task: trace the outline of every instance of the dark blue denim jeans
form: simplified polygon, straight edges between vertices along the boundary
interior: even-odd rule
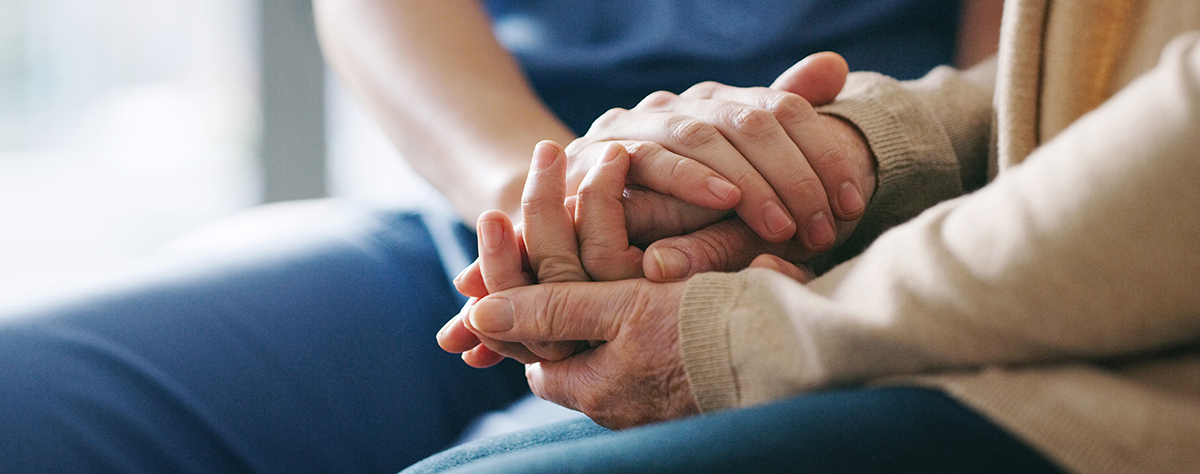
[[[488,439],[451,449],[405,470],[402,474],[465,473],[715,473],[915,473],[929,474],[974,473],[1062,474],[1053,464],[985,419],[940,392],[921,388],[858,388],[808,394],[760,406],[734,410],[617,432],[610,431],[584,420]]]
[[[88,289],[66,291],[42,302],[0,309],[0,472],[393,472],[450,446],[468,422],[485,411],[502,408],[528,393],[519,363],[488,370],[474,370],[436,346],[434,334],[461,306],[422,215],[351,207],[335,222],[292,237],[226,254],[158,263]],[[467,249],[475,249],[475,237],[460,225],[452,231]]]
[[[445,217],[350,207],[335,222],[283,239],[236,251],[179,261],[155,262],[100,285],[64,291],[52,298],[0,309],[0,472],[395,472],[450,446],[473,417],[504,407],[528,393],[518,363],[479,371],[437,348],[433,335],[464,301],[450,286],[444,256],[448,247],[473,252],[475,237],[466,227],[429,225]],[[723,472],[813,469],[817,472],[904,472],[920,465],[920,472],[1054,472],[1044,460],[983,419],[936,392],[913,389],[875,389],[810,395],[774,404],[615,433],[589,423],[570,424],[528,434],[498,438],[448,452],[412,471],[418,472],[517,448],[531,448],[468,465],[471,472]]]

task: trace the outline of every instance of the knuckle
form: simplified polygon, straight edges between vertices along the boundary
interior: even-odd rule
[[[705,98],[711,97],[718,87],[723,85],[714,81],[705,81],[692,86],[685,91],[682,95],[687,96],[693,96]]]
[[[749,107],[742,108],[733,116],[731,125],[737,134],[751,138],[757,138],[769,133],[777,127],[778,123],[774,115],[770,112],[764,109]]]
[[[590,263],[603,263],[615,260],[615,253],[625,249],[617,241],[606,236],[600,236],[587,235],[579,237],[579,243],[581,259],[585,267]]]
[[[533,263],[540,283],[575,281],[580,281],[585,280],[582,275],[582,268],[575,257],[566,255],[547,255],[539,258]]]
[[[614,251],[602,252],[592,251],[584,253],[583,259],[585,269],[592,278],[597,281],[609,281],[640,276],[641,262],[640,254],[633,254],[622,251]],[[634,256],[639,257],[634,260]]]
[[[834,142],[830,141],[819,148],[815,157],[809,157],[810,164],[816,169],[831,166],[845,161],[845,154],[844,149]]]
[[[713,269],[725,270],[731,267],[731,254],[730,250],[726,244],[718,239],[714,238],[710,235],[700,241],[698,246],[707,258]]]
[[[809,120],[816,116],[815,110],[808,101],[799,95],[788,93],[785,93],[776,95],[765,104],[765,108],[769,111],[782,123],[788,123]]]
[[[793,173],[788,176],[782,186],[786,191],[778,194],[781,196],[800,196],[803,201],[814,201],[811,199],[802,198],[810,193],[815,192],[825,193],[820,180],[815,174],[809,173]]]
[[[593,122],[586,134],[588,136],[599,133],[603,130],[610,127],[628,113],[628,110],[621,108],[612,108],[604,113]]]
[[[666,107],[670,105],[678,96],[670,92],[661,90],[650,94],[637,104],[635,108],[640,109],[644,108],[655,109]]]
[[[703,232],[687,237],[676,243],[675,247],[684,253],[692,263],[693,270],[706,271],[722,271],[728,268],[731,254],[727,246],[715,232]]]
[[[711,144],[722,136],[718,130],[710,124],[692,118],[680,116],[672,116],[666,124],[667,137],[670,141],[686,149],[699,149]]]
[[[489,279],[485,282],[485,286],[491,291],[499,291],[510,288],[521,286],[527,284],[522,274],[517,273],[515,274],[507,274],[499,278]]]
[[[574,161],[579,153],[580,153],[586,148],[594,142],[591,140],[581,137],[572,141],[565,147],[564,151],[568,156],[570,160]]]
[[[681,157],[673,162],[667,176],[669,176],[671,183],[685,183],[684,178],[688,176],[688,172],[693,168],[690,165],[695,162],[687,158]]]
[[[607,196],[603,189],[597,189],[593,176],[589,173],[588,177],[577,191],[576,198],[576,203],[586,203],[598,201],[603,201]]]
[[[661,153],[665,150],[663,146],[655,142],[643,141],[636,141],[625,145],[628,154],[629,154],[631,164],[638,164]]]
[[[551,193],[545,193],[533,192],[533,189],[528,189],[522,195],[521,203],[522,205],[522,212],[525,216],[525,221],[538,220],[538,217],[542,216],[549,212],[559,212],[563,210],[562,205],[561,198]]]
[[[558,287],[547,292],[548,296],[544,305],[540,306],[545,312],[536,318],[542,324],[541,328],[546,336],[553,339],[563,337],[570,328],[572,311],[570,287]]]
[[[587,172],[587,178],[578,190],[576,194],[577,202],[586,203],[606,203],[620,198],[622,196],[616,194],[614,187],[618,185],[615,180],[605,178],[616,178],[616,176],[600,176],[601,169],[595,166]],[[621,184],[624,184],[624,176],[621,176]]]
[[[558,299],[553,291],[547,287],[541,286],[542,290],[537,294],[535,307],[535,313],[532,319],[533,330],[537,334],[547,337],[553,333],[557,325],[554,317],[557,313]]]
[[[764,182],[765,180],[754,167],[748,166],[739,166],[734,170],[724,173],[725,177],[733,182],[739,189],[752,189],[757,186],[765,186]]]

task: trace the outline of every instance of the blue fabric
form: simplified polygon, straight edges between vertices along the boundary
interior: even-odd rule
[[[457,447],[405,470],[403,474],[536,473],[763,473],[774,472],[821,473],[1022,474],[1063,474],[1060,469],[983,418],[940,392],[918,388],[872,388],[841,390],[800,396],[764,405],[617,432],[609,431],[586,420],[505,436]]]
[[[153,266],[94,290],[30,308],[0,312],[0,472],[394,472],[451,444],[473,416],[504,407],[528,393],[519,363],[488,370],[473,370],[435,345],[434,333],[462,304],[446,275],[420,214],[348,210],[338,224],[236,254]],[[474,249],[474,236],[462,227],[458,234]]]
[[[739,86],[766,86],[791,65],[811,53],[832,49],[846,56],[852,70],[872,70],[903,79],[920,77],[936,66],[953,61],[960,2],[956,0],[762,0],[616,0],[601,2],[586,0],[492,0],[487,2],[499,40],[517,57],[542,99],[577,133],[583,134],[594,119],[612,107],[630,108],[656,89],[680,92],[698,82],[712,80]]]
[[[345,222],[234,255],[157,266],[85,292],[72,292],[48,303],[20,309],[0,309],[0,470],[15,472],[394,472],[449,445],[475,415],[506,406],[527,393],[520,365],[509,362],[494,370],[474,370],[437,348],[432,335],[463,302],[447,282],[445,249],[436,246],[421,215],[383,211],[347,211]],[[901,77],[913,77],[951,58],[958,2],[930,0],[877,0],[848,5],[843,2],[630,1],[582,2],[496,0],[488,3],[498,26],[545,101],[579,133],[610,106],[630,107],[654,89],[680,90],[704,79],[739,85],[765,85],[795,61],[816,50],[836,50],[846,55],[854,69],[880,70]],[[474,235],[461,226],[455,231],[465,248],[474,250]]]
[[[506,406],[528,393],[519,363],[478,371],[437,348],[432,335],[463,301],[451,288],[441,260],[447,246],[470,251],[475,236],[459,225],[439,248],[430,238],[427,222],[444,222],[417,214],[347,207],[337,222],[302,234],[235,253],[153,265],[98,287],[17,309],[0,310],[0,470],[7,472],[395,472],[450,445],[472,417]],[[587,421],[498,439],[453,450],[413,468],[413,472],[435,471],[476,459],[462,472],[766,472],[779,465],[850,472],[1018,472],[1057,472],[1040,457],[977,415],[936,392],[917,389],[867,389],[808,395],[772,404],[613,433]]]

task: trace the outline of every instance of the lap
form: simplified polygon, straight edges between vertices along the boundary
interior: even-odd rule
[[[659,472],[722,473],[744,472],[931,473],[1062,473],[1041,456],[977,414],[939,392],[915,388],[874,388],[842,390],[804,395],[760,406],[723,412],[617,432],[609,431],[585,420],[465,445],[435,456],[407,470],[404,474],[439,472],[467,473],[614,472],[640,473]]]
[[[8,468],[29,472],[88,470],[143,471],[393,471],[449,445],[472,418],[485,411],[500,408],[527,393],[519,364],[485,371],[471,369],[437,347],[433,334],[460,306],[422,215],[371,209],[345,218],[332,225],[241,251],[161,265],[152,265],[97,288],[71,292],[43,303],[0,314],[0,427],[0,457]],[[464,241],[474,243],[468,231],[459,231]]]

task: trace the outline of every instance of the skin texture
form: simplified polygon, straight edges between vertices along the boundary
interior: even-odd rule
[[[818,115],[812,106],[832,100],[844,84],[848,65],[833,52],[810,56],[783,74],[772,88],[733,88],[710,82],[699,84],[679,95],[663,92],[653,93],[631,110],[613,109],[598,119],[586,135],[572,143],[567,150],[570,156],[585,156],[607,143],[616,142],[626,147],[636,163],[651,158],[670,163],[689,159],[704,164],[738,186],[742,196],[735,211],[763,239],[777,243],[795,237],[811,251],[826,251],[835,244],[834,219],[853,220],[861,217],[866,201],[862,174],[851,165],[847,152],[831,129],[830,118]],[[650,168],[646,170],[668,179],[672,170]],[[811,102],[804,97],[813,97],[825,102]],[[817,194],[830,199],[813,199]]]
[[[620,201],[630,156],[616,145],[586,177],[575,202],[575,216],[585,215],[599,225],[579,229],[562,203],[565,157],[556,144],[544,142],[535,150],[523,208],[526,253],[515,244],[516,232],[498,227],[508,220],[502,213],[488,214],[481,221],[482,230],[480,267],[485,286],[498,290],[470,305],[459,317],[468,333],[440,334],[439,343],[463,348],[476,344],[463,353],[464,360],[471,365],[487,365],[507,355],[527,363],[527,378],[535,395],[586,412],[603,425],[620,428],[693,414],[698,410],[689,390],[678,348],[678,316],[671,317],[682,293],[682,283],[658,284],[642,279],[626,279],[612,283],[620,286],[604,290],[620,292],[623,296],[600,305],[586,303],[584,308],[557,306],[555,302],[574,291],[593,292],[593,287],[522,285],[532,281],[578,282],[590,279],[577,256],[576,232],[583,244],[636,264],[641,250],[629,246],[622,227],[623,211]],[[611,319],[618,314],[656,317]],[[614,403],[618,400],[638,400],[641,404]]]
[[[678,308],[684,283],[657,283],[639,278],[597,283],[582,283],[590,278],[578,257],[580,245],[593,248],[617,261],[637,262],[640,251],[629,245],[622,224],[624,217],[621,204],[624,176],[628,171],[629,155],[617,145],[588,174],[575,201],[575,221],[564,204],[565,157],[556,143],[544,142],[535,149],[524,202],[524,253],[506,216],[498,212],[484,214],[480,224],[480,279],[491,294],[471,302],[437,337],[444,349],[463,353],[464,362],[481,368],[510,356],[527,364],[526,375],[531,388],[538,396],[585,413],[604,426],[617,429],[696,414],[698,408],[689,387],[679,351]],[[754,265],[775,269],[806,281],[810,275],[777,257],[764,255],[754,260]],[[584,216],[597,225],[581,226],[577,220]]]
[[[821,254],[797,238],[777,242],[763,237],[742,219],[725,219],[731,215],[720,209],[706,209],[697,197],[690,205],[643,186],[626,187],[624,202],[628,237],[633,244],[646,249],[640,273],[654,281],[675,281],[703,271],[730,271],[744,268],[758,255],[769,252],[792,262],[803,262]],[[821,182],[844,182],[847,175],[865,191],[863,198],[868,203],[875,187],[874,160],[860,133],[852,125],[833,117],[813,114],[811,105],[792,90],[830,101],[843,85],[847,67],[841,57],[832,53],[819,53],[805,59],[779,77],[774,86],[790,90],[759,88],[740,89],[712,83],[703,85],[703,94],[710,99],[682,99],[677,102],[690,110],[718,109],[707,116],[728,116],[766,110],[754,104],[775,108],[785,123],[798,114],[812,114],[811,120],[790,133],[802,141],[820,141],[819,149],[841,150],[839,154],[813,153],[828,158],[824,164],[813,167],[804,162],[795,166],[800,169],[821,171],[815,174],[833,178],[813,177],[801,182],[809,188]],[[649,111],[638,108],[622,112],[612,121],[598,121],[588,135],[568,147],[568,153],[591,155],[568,163],[597,162],[609,146],[616,143],[630,150],[631,163],[643,163],[641,167],[631,165],[629,176],[655,170],[667,176],[681,168],[714,169],[727,163],[749,164],[749,159],[727,142],[716,144],[721,153],[697,152],[678,142],[672,134],[655,132],[663,128],[663,119],[699,124],[704,122],[681,113],[661,111],[665,106]],[[807,160],[789,136],[772,136],[772,147],[762,147],[756,160]],[[594,259],[587,251],[582,255],[585,268],[598,280],[612,279],[607,262]],[[477,282],[475,266],[463,273],[459,290],[472,297],[488,294]],[[706,178],[702,173],[676,173],[664,183],[690,183],[676,188],[703,188]],[[801,191],[806,198],[795,201],[814,209],[825,205],[826,191],[822,187]],[[857,221],[837,220],[835,246],[850,235]],[[667,143],[617,138],[622,130],[640,130],[643,138]],[[703,156],[715,166],[708,168],[682,155]],[[771,104],[794,104],[790,108]],[[757,176],[753,167],[745,166]]]
[[[516,231],[500,226],[508,221],[502,213],[486,214],[481,221],[481,275],[486,286],[496,291],[471,303],[456,319],[463,322],[457,334],[441,333],[438,340],[446,349],[463,350],[464,361],[479,366],[494,363],[507,355],[527,363],[527,380],[537,396],[584,412],[603,426],[618,429],[696,414],[699,409],[690,391],[679,350],[678,309],[684,283],[656,283],[641,278],[595,283],[582,282],[589,278],[575,254],[579,246],[593,246],[617,260],[637,261],[639,249],[629,246],[622,227],[623,211],[619,202],[629,158],[621,147],[610,147],[611,152],[588,173],[575,204],[575,223],[563,205],[562,180],[566,159],[554,143],[544,142],[535,150],[524,209],[526,254],[516,243]],[[754,260],[754,265],[777,270],[806,282],[810,275],[778,257],[764,255]],[[599,225],[582,227],[577,220],[585,214]],[[535,279],[541,284],[527,285]]]
[[[544,141],[535,150],[522,204],[524,224],[514,229],[503,213],[485,213],[478,222],[481,258],[454,280],[458,290],[476,299],[510,287],[537,282],[612,280],[647,276],[655,280],[677,280],[699,271],[746,268],[762,253],[775,253],[786,258],[759,262],[778,269],[780,262],[805,260],[820,253],[808,251],[796,239],[776,244],[763,239],[739,219],[725,220],[724,211],[704,209],[704,203],[720,193],[686,195],[686,190],[702,189],[721,178],[702,163],[666,152],[643,158],[641,162],[668,161],[676,166],[646,166],[641,169],[670,170],[672,178],[659,181],[670,192],[660,193],[642,188],[626,189],[626,182],[637,169],[629,165],[637,155],[625,152],[630,140],[589,140],[578,148],[599,156],[584,160],[567,161],[558,145]],[[792,92],[763,88],[741,89],[710,83],[697,87],[704,98],[679,101],[688,110],[720,109],[708,117],[766,110],[729,99],[736,99],[758,104],[792,103],[790,107],[775,107],[785,121],[799,111],[815,122],[798,125],[795,136],[834,137],[846,142],[862,139],[856,130],[836,118],[816,115],[809,103]],[[461,352],[466,363],[480,368],[496,364],[501,359],[489,345],[526,363],[541,358],[560,358],[574,349],[567,344],[526,345],[526,351],[496,342],[484,344],[463,325],[467,322],[460,313],[439,332],[438,341],[448,351]],[[819,53],[803,60],[780,77],[775,84],[830,101],[844,84],[847,67],[842,57],[832,53]],[[841,181],[848,173],[874,190],[874,162],[865,146],[841,146],[841,141],[825,141],[821,147],[858,153],[818,167]],[[562,183],[566,167],[585,161],[600,163],[590,170],[569,207],[561,207],[566,190]],[[501,251],[511,260],[523,257],[534,274],[510,275],[487,263]],[[789,136],[772,136],[774,147],[764,147],[755,152],[772,156],[791,153],[800,161],[805,159]],[[621,115],[637,124],[643,116],[655,121],[665,107],[657,107],[654,112],[632,111]],[[714,159],[747,164],[747,159],[732,146]],[[838,223],[840,242],[853,230],[853,221]],[[656,242],[645,255],[633,242],[653,242],[664,237],[673,238]],[[809,201],[824,203],[823,190],[808,190]],[[691,198],[691,205],[669,197],[670,193]],[[543,256],[543,249],[563,249]],[[642,182],[654,182],[657,178],[646,176]],[[571,269],[579,264],[584,268],[579,273]],[[811,173],[813,168],[804,163],[803,169]],[[807,184],[819,181],[815,176]]]
[[[598,164],[591,169],[575,196],[563,207],[566,191],[563,179],[570,162],[556,144],[543,141],[535,150],[522,202],[523,225],[515,228],[502,212],[486,212],[478,222],[481,258],[454,280],[458,290],[474,299],[438,333],[438,341],[445,350],[462,353],[467,364],[483,368],[499,362],[502,353],[526,363],[560,359],[576,351],[579,342],[546,341],[519,347],[478,334],[464,317],[481,297],[516,286],[565,281],[606,281],[647,276],[657,280],[682,280],[685,276],[710,269],[740,269],[750,265],[765,266],[805,280],[811,274],[791,264],[817,255],[795,240],[772,243],[760,237],[740,219],[727,219],[719,213],[648,190],[627,190],[626,181],[635,170],[630,165],[636,155],[626,152],[629,140],[596,140],[580,145],[580,149],[598,153]],[[686,110],[720,109],[707,116],[765,110],[732,99],[767,105],[790,102],[793,106],[775,108],[785,121],[796,115],[795,108],[812,121],[795,127],[794,136],[827,139],[821,146],[847,155],[819,167],[839,181],[848,173],[874,190],[874,163],[858,132],[840,120],[815,114],[808,102],[791,92],[764,88],[741,89],[710,83],[698,86],[700,98],[678,101]],[[819,53],[797,64],[778,79],[775,84],[827,100],[835,96],[845,81],[846,63],[837,54]],[[679,189],[700,188],[717,178],[711,168],[676,154],[665,160],[692,166],[692,170],[662,181]],[[797,159],[805,159],[788,135],[771,137],[776,146],[756,150],[762,154],[794,153]],[[645,254],[630,241],[660,239],[664,228],[691,232],[690,225],[700,228],[695,233],[655,242]],[[635,109],[622,116],[635,122],[646,116],[653,122],[665,107],[657,107],[649,113]],[[747,164],[746,158],[731,146],[723,159]],[[839,241],[850,235],[854,222],[839,222]],[[809,200],[824,204],[824,191],[807,189]],[[637,216],[655,216],[653,224]],[[512,270],[517,260],[522,262],[521,270]],[[785,258],[761,256],[771,252]],[[815,176],[807,184],[819,182]]]
[[[466,363],[482,368],[509,356],[526,363],[529,386],[540,397],[581,411],[606,427],[622,428],[691,415],[698,411],[679,355],[678,308],[683,282],[656,283],[643,278],[588,283],[596,273],[625,278],[629,267],[636,266],[642,251],[629,243],[624,190],[632,159],[624,145],[604,144],[599,163],[590,170],[574,199],[567,199],[565,180],[568,159],[555,143],[542,142],[535,150],[522,204],[523,227],[516,230],[502,213],[486,213],[479,223],[481,259],[455,282],[464,293],[475,298],[437,336],[444,349],[462,353]],[[764,100],[787,92],[705,85],[703,104],[715,107],[742,107],[724,99]],[[749,264],[772,269],[806,282],[812,275],[776,255],[749,256]],[[699,231],[700,235],[740,236],[744,241],[759,237],[740,219],[727,219]],[[870,153],[849,156],[847,162],[874,171]],[[795,239],[781,245],[805,251]],[[594,269],[586,267],[581,255],[588,255]],[[856,132],[847,136],[862,139]]]
[[[625,176],[629,168],[629,156],[621,146],[611,145],[599,164],[588,173],[571,207],[565,207],[564,175],[567,161],[561,146],[551,142],[542,142],[535,148],[522,206],[523,224],[518,232],[504,214],[497,211],[485,213],[479,221],[480,256],[469,283],[461,276],[455,282],[464,293],[479,297],[509,288],[540,282],[591,281],[581,262],[581,255],[590,254],[593,258],[622,263],[602,266],[613,272],[610,276],[628,278],[640,276],[641,250],[629,245],[624,226],[624,210],[621,204]],[[463,353],[464,361],[473,366],[486,367],[499,362],[498,352],[526,363],[564,358],[587,346],[587,341],[540,341],[527,345],[491,340],[472,330],[469,320],[462,318],[476,302],[476,298],[438,334],[439,344],[448,351]],[[576,217],[584,217],[592,223],[577,227]],[[581,245],[589,251],[580,253]]]

